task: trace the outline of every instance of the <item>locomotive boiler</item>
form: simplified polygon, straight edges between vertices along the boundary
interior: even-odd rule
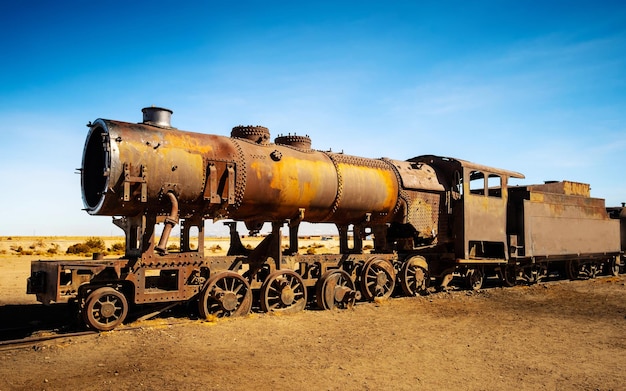
[[[620,270],[619,226],[603,210],[605,201],[591,198],[582,185],[511,187],[508,180],[523,177],[521,173],[489,167],[457,159],[426,155],[406,160],[372,159],[313,149],[309,136],[281,135],[271,142],[269,129],[261,126],[236,126],[229,137],[181,131],[171,126],[171,110],[153,107],[143,109],[143,122],[133,123],[101,119],[89,124],[81,171],[81,186],[85,210],[92,215],[113,216],[113,223],[125,231],[126,253],[121,259],[99,259],[80,261],[33,261],[27,290],[44,303],[72,302],[88,327],[108,331],[124,321],[132,304],[197,302],[200,316],[239,316],[257,308],[263,311],[286,312],[300,311],[310,303],[326,309],[351,307],[355,301],[389,297],[396,291],[412,296],[424,292],[432,282],[444,288],[454,279],[462,279],[474,289],[480,289],[485,277],[496,276],[509,286],[520,280],[535,282],[547,276],[551,263],[568,270],[569,278],[591,275],[598,269]],[[338,254],[300,254],[298,243],[300,223],[333,223],[337,228],[340,246]],[[227,256],[204,254],[204,220],[224,221],[230,228],[230,245]],[[272,229],[255,248],[243,247],[236,222],[243,222],[250,235],[258,234],[266,222]],[[525,233],[531,229],[548,235],[566,224],[568,229],[557,244]],[[170,252],[167,245],[172,229],[180,224],[180,250]],[[363,239],[371,235],[375,248],[365,251]],[[584,243],[595,242],[581,250],[580,232],[585,230]],[[283,245],[283,227],[287,228],[288,245]],[[563,191],[574,187],[582,191]]]

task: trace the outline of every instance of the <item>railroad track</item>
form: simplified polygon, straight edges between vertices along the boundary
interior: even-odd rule
[[[22,338],[0,341],[0,351],[4,351],[25,348],[35,348],[39,343],[56,340],[61,340],[100,334],[101,332],[93,330],[64,332],[46,331],[39,331],[40,335],[30,336]],[[126,326],[105,332],[108,333],[113,333],[142,330],[146,328],[146,325],[135,325],[131,326]],[[190,324],[191,320],[185,320],[177,319],[174,321],[169,321],[164,323],[160,323],[159,326],[174,326],[184,324]],[[5,330],[7,329],[0,329],[0,336]],[[16,330],[19,331],[25,332],[27,329]]]
[[[100,332],[93,330],[76,330],[66,324],[64,324],[57,319],[52,319],[42,323],[31,321],[47,314],[48,308],[41,306],[33,310],[28,315],[26,319],[20,319],[20,322],[11,327],[6,327],[0,330],[0,336],[11,338],[3,340],[0,337],[0,351],[24,348],[30,348],[40,343],[47,341],[69,339],[97,334]],[[149,311],[135,319],[134,322],[139,322],[156,317],[163,312],[177,306],[179,303],[175,303],[163,307],[155,311]],[[116,332],[143,329],[144,325],[136,325],[132,326],[126,326],[108,332]],[[170,321],[165,324],[169,326],[184,323],[179,319],[175,321]],[[11,306],[15,309],[19,309],[20,306]],[[9,336],[25,336],[12,338]],[[30,322],[36,324],[28,324]],[[38,335],[31,335],[34,333]]]
[[[30,348],[39,343],[53,340],[66,339],[83,336],[97,334],[97,331],[82,331],[78,332],[74,332],[55,334],[50,334],[35,336],[28,337],[19,339],[8,340],[4,341],[0,341],[0,351],[10,350],[24,348]]]

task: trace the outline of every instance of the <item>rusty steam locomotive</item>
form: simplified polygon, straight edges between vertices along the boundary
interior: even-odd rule
[[[153,107],[143,109],[143,123],[131,123],[102,119],[90,123],[83,154],[81,185],[85,209],[89,214],[113,216],[113,222],[126,233],[125,256],[120,259],[97,259],[81,261],[33,261],[27,290],[43,303],[73,302],[87,326],[99,330],[112,330],[126,319],[130,304],[197,302],[200,316],[239,316],[259,307],[262,311],[294,312],[313,304],[326,309],[350,307],[355,301],[389,297],[396,291],[412,296],[424,292],[431,283],[444,287],[454,278],[464,280],[471,289],[480,289],[486,277],[497,277],[508,287],[520,281],[537,282],[554,270],[569,278],[594,277],[598,272],[619,273],[625,240],[619,224],[626,221],[624,208],[614,209],[610,218],[602,199],[591,198],[588,185],[566,181],[527,186],[509,186],[509,178],[525,178],[522,174],[447,157],[421,156],[406,160],[372,159],[314,150],[309,136],[279,136],[271,144],[269,129],[259,126],[239,126],[232,129],[231,137],[185,132],[170,126],[172,110]],[[340,254],[298,254],[298,233],[301,222],[336,224],[340,241]],[[206,220],[227,220],[231,237],[228,255],[218,256],[204,254],[204,225]],[[271,223],[271,231],[254,249],[242,246],[236,222],[243,222],[251,235],[259,232],[264,223]],[[168,252],[167,245],[173,226],[180,224],[180,251]],[[364,252],[363,238],[373,237],[373,250]],[[288,232],[288,244],[282,245],[284,226]],[[160,238],[154,233],[162,226]]]

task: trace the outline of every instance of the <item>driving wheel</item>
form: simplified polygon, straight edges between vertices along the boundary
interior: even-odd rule
[[[342,270],[328,270],[318,281],[316,287],[316,300],[319,308],[330,310],[334,308],[349,308],[353,306],[356,300],[356,292],[354,283],[351,279],[349,274]]]
[[[279,270],[270,274],[266,279],[261,287],[260,298],[261,309],[265,312],[285,312],[287,313],[300,311],[305,308],[307,300],[307,291],[303,281],[299,274],[290,270]]]
[[[200,316],[206,318],[210,316],[223,317],[231,317],[242,316],[248,314],[252,305],[252,293],[248,283],[240,274],[230,271],[217,273],[208,280],[206,286],[200,295],[198,304]]]
[[[364,265],[361,276],[361,287],[364,297],[368,300],[372,300],[376,298],[388,298],[392,293],[395,286],[395,271],[392,265],[389,261],[381,259],[374,258],[371,259]]]
[[[399,282],[404,293],[408,296],[415,296],[424,292],[425,292],[428,287],[430,278],[427,267],[426,260],[422,257],[415,256],[407,260],[402,266],[400,271]]]

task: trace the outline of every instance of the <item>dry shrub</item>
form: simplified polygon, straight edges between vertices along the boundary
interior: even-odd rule
[[[84,243],[79,243],[69,246],[66,252],[68,254],[74,254],[83,255],[93,253],[103,253],[106,247],[103,240],[99,238],[93,237],[88,239]]]
[[[26,250],[21,246],[10,246],[10,250],[15,252],[18,255],[33,255],[34,251],[31,249]]]
[[[116,254],[120,254],[125,253],[126,247],[124,242],[117,242],[113,244],[112,244],[110,248],[106,250],[108,251],[108,252]]]
[[[47,253],[50,255],[54,255],[58,254],[59,250],[59,245],[54,243],[52,243],[50,248],[47,249]]]

